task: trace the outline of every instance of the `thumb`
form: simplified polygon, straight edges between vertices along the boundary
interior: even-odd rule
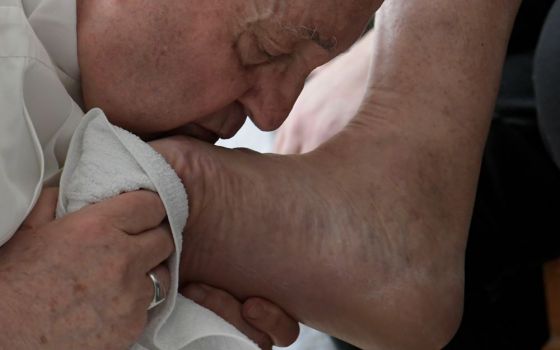
[[[49,223],[55,219],[55,214],[58,195],[58,188],[43,188],[40,196],[37,202],[31,212],[22,224],[22,229],[28,229],[37,227]]]

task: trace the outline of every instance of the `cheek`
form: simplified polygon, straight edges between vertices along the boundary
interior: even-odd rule
[[[204,42],[202,47],[198,50],[199,54],[190,53],[183,64],[183,80],[179,89],[177,97],[191,110],[191,119],[193,120],[220,110],[235,101],[249,89],[251,80],[248,73],[240,64],[236,54],[230,46],[222,45],[212,45]]]
[[[240,69],[235,59],[225,51],[209,51],[207,47],[198,50],[190,45],[191,50],[188,55],[182,55],[182,60],[176,63],[175,73],[167,75],[161,82],[160,88],[156,90],[158,97],[150,107],[151,114],[144,114],[144,118],[136,118],[135,129],[145,132],[157,132],[168,131],[205,117],[223,109],[239,98],[248,88],[248,80],[244,71]],[[168,66],[166,70],[170,70]]]

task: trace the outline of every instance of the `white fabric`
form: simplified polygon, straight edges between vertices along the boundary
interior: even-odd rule
[[[71,137],[84,115],[81,106],[76,34],[76,0],[0,0],[0,246],[10,239],[35,204],[43,184],[57,178],[64,163]],[[241,349],[255,349],[253,345],[229,325],[208,311],[187,300],[172,293],[170,301],[155,312],[142,344],[148,344],[147,349],[155,348],[150,339],[162,349],[181,349],[182,344],[188,344],[188,350]],[[146,173],[152,184],[157,184],[154,178],[162,179],[166,177],[151,173],[157,165],[153,164]],[[180,222],[181,215],[173,212],[182,206],[174,205],[167,208],[169,216]],[[179,262],[176,257],[169,262],[174,266]],[[164,197],[166,201],[172,201],[168,192]],[[224,347],[215,345],[223,342],[230,344]],[[174,239],[181,239],[176,232]],[[92,114],[102,114],[99,110]]]
[[[140,342],[134,349],[191,350],[209,350],[220,349],[243,350],[258,350],[257,346],[233,327],[210,311],[177,294],[179,262],[182,244],[182,234],[187,218],[187,197],[182,183],[173,170],[158,153],[136,136],[110,124],[101,110],[95,109],[87,114],[73,136],[65,167],[61,178],[57,216],[62,217],[70,212],[78,210],[87,205],[113,197],[121,193],[143,189],[154,191],[160,195],[166,209],[176,248],[168,263],[171,275],[171,283],[170,292],[165,302],[151,312],[149,325]]]
[[[77,67],[77,55],[73,54],[59,66],[51,60],[55,58],[60,49],[75,53],[77,44],[75,40],[63,41],[57,46],[52,46],[54,39],[42,44],[35,33],[45,33],[56,28],[73,26],[75,38],[75,2],[64,0],[12,0],[0,0],[0,246],[10,239],[36,202],[44,181],[56,175],[63,163],[69,141],[73,131],[83,114],[65,87],[74,95],[79,95],[79,82],[75,76],[64,73],[63,68],[74,74],[71,67]],[[68,39],[58,32],[62,39]]]

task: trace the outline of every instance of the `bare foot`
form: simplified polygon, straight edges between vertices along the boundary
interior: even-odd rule
[[[401,159],[385,151],[399,146],[379,144],[376,150],[366,152],[328,145],[311,154],[299,156],[260,155],[249,151],[221,149],[194,141],[178,139],[158,141],[157,149],[166,155],[165,149],[187,150],[168,158],[182,177],[189,192],[191,211],[183,248],[182,277],[184,282],[201,281],[229,291],[239,297],[260,296],[275,302],[301,321],[364,348],[418,349],[442,347],[455,330],[461,315],[464,252],[468,219],[452,215],[454,211],[430,183],[417,183],[430,176],[412,171],[401,173],[406,169],[417,169],[413,164],[404,168]],[[419,153],[417,162],[424,161]],[[370,159],[362,163],[356,159]]]

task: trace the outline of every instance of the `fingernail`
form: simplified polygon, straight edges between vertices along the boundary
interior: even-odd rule
[[[265,316],[265,311],[263,306],[259,303],[255,303],[248,308],[247,313],[247,317],[254,320],[261,319]]]
[[[190,285],[187,289],[185,295],[188,298],[192,300],[197,303],[199,303],[203,302],[206,297],[207,293],[206,292],[201,286],[195,285]]]

